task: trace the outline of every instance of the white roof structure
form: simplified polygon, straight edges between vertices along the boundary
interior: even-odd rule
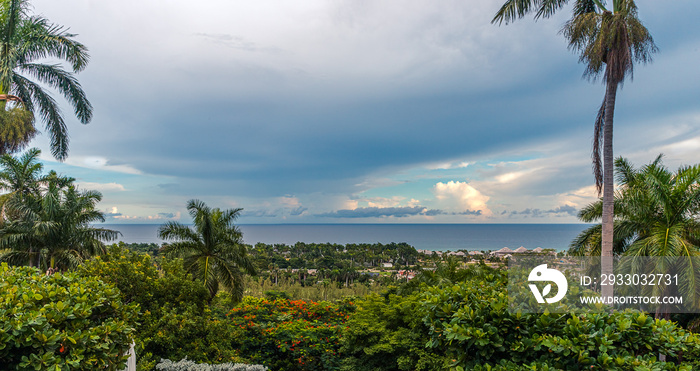
[[[469,251],[469,253],[468,251],[469,255],[483,255],[483,253],[479,251]]]
[[[491,253],[494,254],[508,254],[513,253],[513,250],[512,250],[507,247],[503,247],[503,248],[494,252]]]
[[[524,253],[528,252],[528,250],[522,246],[520,247],[513,252],[517,253]]]
[[[532,251],[536,253],[540,253],[544,250],[540,247],[538,247],[532,250]]]

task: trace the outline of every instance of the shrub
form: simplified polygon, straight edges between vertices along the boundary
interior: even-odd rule
[[[234,364],[230,363],[210,365],[208,364],[198,364],[185,358],[182,360],[177,362],[173,362],[170,360],[162,360],[156,366],[156,370],[161,371],[266,371],[269,369],[261,365],[248,365],[240,363],[236,363]]]
[[[429,287],[423,297],[423,310],[431,338],[428,345],[434,349],[445,352],[456,370],[470,370],[478,366],[487,371],[492,365],[497,370],[520,370],[508,363],[519,365],[537,363],[529,369],[544,370],[544,366],[556,369],[632,370],[691,370],[690,365],[656,361],[658,354],[666,354],[670,360],[679,359],[681,355],[696,352],[700,347],[700,341],[697,335],[687,332],[671,322],[664,320],[654,320],[652,316],[634,311],[607,313],[563,314],[522,314],[509,312],[505,277],[495,280],[475,280],[446,287]]]
[[[79,370],[104,370],[124,367],[133,335],[137,312],[136,304],[123,304],[118,289],[95,278],[81,277],[74,273],[45,275],[35,268],[23,267],[10,268],[4,262],[0,267],[0,291],[2,295],[0,302],[0,362],[5,370],[58,370],[62,369]]]
[[[418,294],[400,296],[390,293],[382,295],[373,294],[366,297],[357,303],[357,310],[350,318],[341,339],[341,351],[344,356],[341,369],[350,371],[399,370],[433,370],[442,369],[445,360],[432,349],[426,349],[425,344],[430,339],[429,330],[423,323],[423,314],[419,311],[420,305]]]
[[[339,304],[297,300],[271,300],[250,297],[246,297],[238,307],[232,309],[229,315],[237,332],[235,345],[241,352],[242,357],[256,363],[264,364],[274,370],[292,371],[297,370],[324,370],[337,369],[339,365],[339,340],[346,320],[354,307],[350,302]]]
[[[112,245],[106,254],[84,264],[81,274],[98,277],[105,281],[114,283],[120,289],[124,301],[139,303],[141,311],[140,323],[136,328],[136,350],[140,370],[152,370],[160,359],[182,359],[186,357],[195,361],[213,363],[242,361],[232,347],[233,333],[230,321],[214,318],[207,305],[209,294],[200,281],[193,281],[183,268],[181,260],[162,260],[160,269],[148,255],[132,252],[119,245]]]

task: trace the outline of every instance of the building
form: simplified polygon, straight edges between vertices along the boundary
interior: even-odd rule
[[[507,247],[504,247],[501,249],[490,253],[491,255],[502,256],[509,255],[515,252]]]

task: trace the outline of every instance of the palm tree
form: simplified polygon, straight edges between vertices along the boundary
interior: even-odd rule
[[[661,257],[655,260],[643,259],[636,260],[649,264],[659,264],[650,268],[656,273],[667,273],[670,269],[667,264],[675,265],[680,277],[684,277],[683,290],[688,299],[700,294],[700,234],[700,222],[697,218],[700,208],[700,165],[680,167],[674,174],[662,165],[662,156],[658,156],[653,162],[639,169],[635,169],[625,158],[619,158],[615,161],[617,180],[620,185],[615,201],[616,211],[613,244],[615,254],[619,256],[638,257]],[[572,243],[569,252],[573,255],[598,255],[601,248],[601,225],[595,225],[582,232]],[[600,220],[602,216],[602,201],[598,201],[579,211],[579,217],[582,221],[590,223]],[[689,259],[676,259],[672,257],[686,257]],[[666,313],[657,312],[657,316]],[[627,262],[635,262],[633,258]]]
[[[78,119],[84,124],[90,123],[92,116],[92,107],[74,74],[83,70],[87,65],[89,57],[85,46],[73,40],[74,34],[68,33],[64,27],[53,24],[43,17],[30,15],[31,6],[28,0],[0,0],[0,105],[1,111],[8,111],[8,102],[12,101],[10,111],[20,108],[41,117],[50,136],[52,155],[60,160],[66,159],[68,151],[68,136],[66,124],[54,98],[41,87],[40,83],[55,89],[71,104]],[[19,149],[34,135],[33,124],[33,115],[19,115],[15,113],[15,136],[0,136],[0,149],[9,152]],[[72,72],[66,70],[58,64],[37,63],[44,58],[55,58],[67,61],[70,65]],[[10,115],[6,112],[1,112],[0,119],[5,122]]]
[[[603,193],[602,228],[602,240],[601,257],[610,257],[603,260],[603,269],[608,272],[612,272],[613,238],[614,192],[613,167],[613,117],[618,86],[622,84],[627,76],[632,76],[634,62],[646,63],[651,61],[651,56],[657,49],[649,32],[638,19],[637,8],[634,0],[612,0],[612,9],[607,9],[601,0],[575,0],[572,18],[566,23],[561,31],[569,42],[569,48],[581,52],[579,61],[586,64],[584,76],[594,80],[601,75],[606,85],[606,92],[594,124],[593,162],[594,174],[598,191]],[[535,19],[551,16],[569,2],[568,0],[507,0],[495,16],[491,23],[511,22],[535,10]],[[607,286],[604,296],[612,296],[612,286]],[[603,155],[601,163],[601,143]]]
[[[102,241],[115,239],[120,232],[92,226],[94,222],[104,222],[104,214],[96,209],[96,205],[101,199],[101,193],[94,191],[79,191],[72,183],[75,179],[58,176],[55,172],[50,172],[41,182],[43,189],[38,192],[31,192],[22,197],[13,197],[5,204],[11,211],[12,218],[7,221],[0,230],[0,249],[9,249],[0,258],[0,260],[16,265],[26,265],[35,266],[45,269],[71,269],[76,267],[88,258],[105,252],[105,247]]]
[[[616,216],[615,215],[614,255],[657,256],[692,256],[695,250],[700,249],[700,223],[695,219],[700,209],[700,165],[680,167],[674,174],[662,165],[662,156],[658,156],[654,161],[640,169],[635,169],[625,158],[619,158],[615,161],[617,178],[621,188],[617,193],[615,200]],[[601,248],[601,224],[585,229],[572,243],[569,252],[574,255],[598,255]],[[602,216],[602,200],[584,207],[578,214],[580,221],[590,223],[600,220]]]
[[[0,196],[0,207],[4,216],[4,204],[11,198],[15,197],[21,199],[31,194],[38,194],[39,190],[43,166],[38,160],[41,150],[34,148],[17,158],[7,154],[0,156],[0,165],[3,169],[0,172],[0,190],[9,192]]]
[[[163,252],[171,256],[183,257],[185,268],[195,278],[201,280],[209,291],[212,299],[216,294],[220,284],[237,300],[241,300],[244,290],[243,274],[247,273],[252,275],[256,274],[255,268],[247,255],[247,250],[241,239],[243,235],[234,224],[242,209],[221,210],[217,208],[212,209],[200,200],[189,200],[187,206],[189,213],[193,220],[194,229],[176,222],[168,222],[159,228],[159,237],[167,241],[176,241],[166,245],[162,248]]]

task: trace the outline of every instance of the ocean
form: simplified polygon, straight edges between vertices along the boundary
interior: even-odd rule
[[[573,239],[589,225],[585,224],[271,224],[239,225],[245,243],[253,245],[257,243],[274,244],[293,244],[297,242],[314,243],[378,243],[405,242],[418,249],[433,250],[496,250],[506,246],[513,249],[523,246],[529,250],[538,247],[555,249],[559,251],[566,250]],[[163,243],[156,234],[160,225],[150,224],[103,224],[99,226],[120,231],[123,236],[118,240],[128,243]]]

